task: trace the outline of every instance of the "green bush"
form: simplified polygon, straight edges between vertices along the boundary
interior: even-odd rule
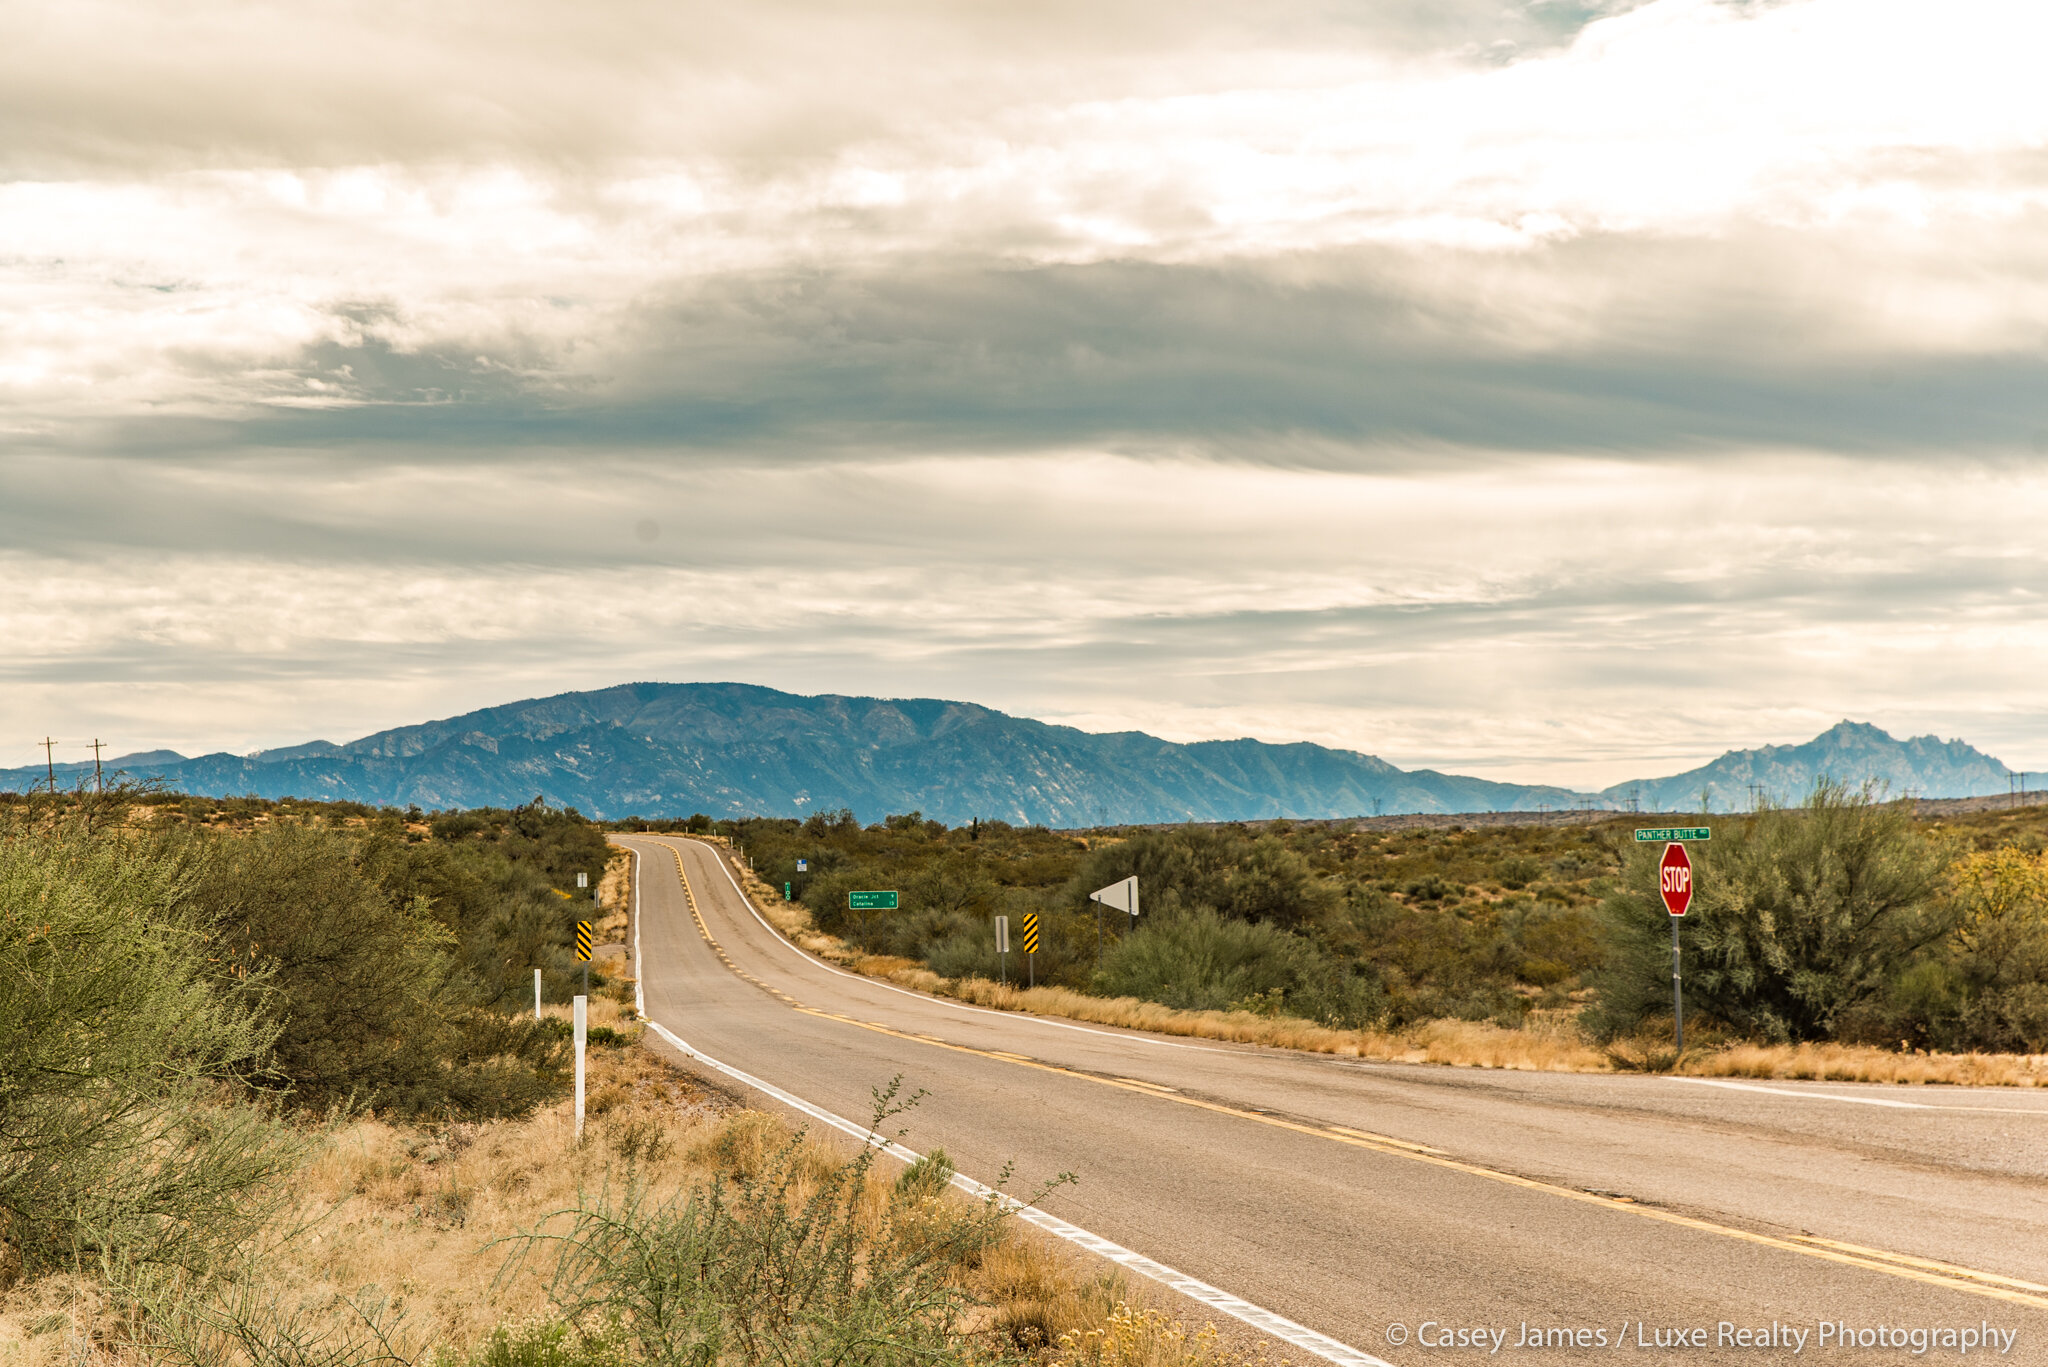
[[[454,954],[458,936],[436,917],[424,893],[402,903],[388,896],[347,837],[330,829],[284,822],[236,838],[202,837],[181,850],[192,873],[192,900],[212,931],[218,969],[226,974],[257,968],[280,1028],[269,1058],[269,1076],[294,1105],[319,1111],[351,1102],[407,1116],[451,1113],[474,1117],[525,1113],[561,1090],[564,1049],[531,1019],[488,1010]]]
[[[300,1159],[302,1142],[249,1107],[228,1104],[261,1067],[277,1031],[256,1010],[262,979],[209,980],[206,928],[189,907],[189,884],[176,863],[118,834],[62,825],[0,835],[0,1277],[16,1259],[30,1273],[86,1259],[196,1266],[209,1262],[271,1214],[280,1176]]]
[[[1823,1040],[1885,996],[1895,972],[1948,933],[1949,923],[1936,902],[1945,856],[1897,809],[1836,785],[1820,785],[1804,805],[1715,824],[1713,842],[1692,847],[1697,891],[1681,927],[1687,1009],[1754,1037],[1776,1041]],[[1660,845],[1635,848],[1614,890],[1602,904],[1608,963],[1597,979],[1601,999],[1587,1022],[1601,1038],[1621,1034],[1670,1008],[1670,919],[1657,892]]]
[[[2048,858],[2016,844],[1960,858],[1950,871],[1948,902],[1949,936],[1899,973],[1883,1006],[1853,1023],[1864,1038],[1952,1050],[2048,1052]]]
[[[1138,997],[1185,1010],[1251,1009],[1266,1014],[1296,1016],[1336,1026],[1357,1027],[1373,1024],[1385,1011],[1377,981],[1354,974],[1307,939],[1269,924],[1240,921],[1200,907],[1150,919],[1136,932],[1121,939],[1107,951],[1093,978],[1093,989],[1106,995]]]
[[[1189,828],[1164,832],[1144,831],[1093,851],[1083,864],[1073,887],[1077,902],[1085,903],[1086,893],[1133,875],[1138,877],[1146,911],[1168,915],[1183,908],[1208,906],[1228,917],[1298,930],[1317,924],[1338,905],[1338,893],[1315,874],[1305,859],[1273,835],[1253,839],[1233,829]]]

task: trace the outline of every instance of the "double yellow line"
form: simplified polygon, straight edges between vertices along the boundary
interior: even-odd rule
[[[2048,1286],[1942,1262],[1811,1236],[1779,1237],[1675,1213],[1622,1198],[1600,1195],[1457,1159],[1439,1149],[1345,1126],[1307,1123],[1256,1110],[1189,1096],[1159,1084],[1086,1072],[1008,1052],[983,1049],[811,1007],[740,968],[712,936],[698,908],[678,847],[670,846],[691,914],[705,942],[732,972],[801,1012],[891,1037],[1093,1083],[1308,1136],[1695,1231],[2032,1308],[2048,1309]]]

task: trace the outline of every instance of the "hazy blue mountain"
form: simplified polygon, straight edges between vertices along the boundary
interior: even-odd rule
[[[1753,781],[1775,802],[1797,801],[1823,775],[1854,784],[1876,778],[1897,795],[1964,796],[2007,791],[2006,766],[1961,742],[1925,737],[1900,742],[1872,725],[1844,722],[1806,744],[1730,752],[1706,766],[1677,776],[1619,784],[1597,795],[1399,768],[1370,755],[1313,745],[1240,740],[1179,744],[1138,732],[1099,734],[1008,715],[966,702],[793,695],[741,684],[636,684],[516,703],[372,735],[344,745],[318,741],[241,756],[153,751],[112,759],[107,765],[193,793],[353,800],[373,804],[432,808],[523,803],[538,795],[596,816],[791,815],[849,807],[864,821],[914,809],[954,824],[977,817],[1068,826],[1115,822],[1163,822],[1608,806],[1673,811],[1699,810],[1704,789],[1715,811],[1745,808]],[[45,781],[41,765],[0,772],[0,789],[28,789]],[[92,765],[58,764],[60,785],[91,781]]]
[[[1272,745],[1249,739],[1178,745],[1140,732],[1094,734],[958,702],[794,695],[740,684],[638,684],[522,702],[377,734],[343,745],[315,742],[244,756],[217,754],[185,759],[163,751],[123,758],[114,765],[193,793],[348,799],[379,805],[436,807],[517,804],[538,796],[600,816],[796,814],[850,807],[865,821],[915,809],[953,824],[975,817],[1068,825],[1561,807],[1583,799],[1563,790],[1400,769],[1372,756],[1307,744]],[[42,769],[0,772],[0,787],[23,789],[43,781]],[[75,783],[91,766],[59,766],[60,783]]]
[[[1807,743],[1728,751],[1707,765],[1674,776],[1616,784],[1599,795],[1608,805],[1623,806],[1638,793],[1642,810],[1699,811],[1704,797],[1715,811],[1746,810],[1752,803],[1750,784],[1757,784],[1765,800],[1781,805],[1797,802],[1825,777],[1857,787],[1873,780],[1893,796],[1940,798],[2006,793],[2010,771],[2003,763],[1959,740],[1942,741],[1931,734],[1902,741],[1870,724],[1844,721]]]

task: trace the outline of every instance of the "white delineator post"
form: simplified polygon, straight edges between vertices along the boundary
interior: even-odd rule
[[[536,1022],[542,1018],[542,971],[539,967],[534,972],[534,993]]]
[[[578,995],[573,998],[574,1071],[574,1119],[575,1135],[579,1142],[584,1127],[585,1105],[585,1062],[587,1019],[587,996]]]

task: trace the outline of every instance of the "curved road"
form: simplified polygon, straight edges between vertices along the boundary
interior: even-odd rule
[[[944,1147],[964,1175],[991,1181],[1009,1163],[1026,1190],[1063,1171],[1080,1177],[1042,1202],[1049,1214],[1357,1350],[1296,1342],[1330,1360],[1392,1362],[1868,1362],[1955,1357],[2048,1364],[2048,1096],[2033,1091],[1690,1081],[1659,1077],[1522,1073],[1374,1063],[1162,1037],[967,1007],[847,974],[794,949],[749,907],[711,844],[679,838],[616,836],[635,855],[638,968],[646,1017],[697,1054],[834,1115],[865,1121],[872,1090],[897,1075],[930,1095],[906,1118],[912,1148]]]

